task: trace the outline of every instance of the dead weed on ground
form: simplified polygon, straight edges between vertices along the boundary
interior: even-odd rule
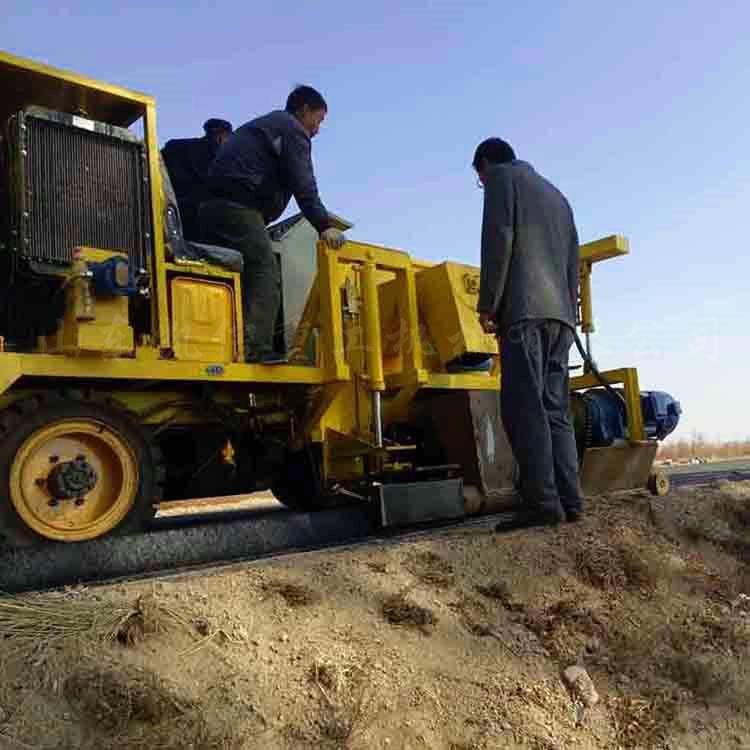
[[[419,629],[427,635],[431,634],[433,626],[439,621],[433,611],[409,601],[406,591],[388,596],[382,603],[381,609],[384,616],[392,625],[411,627]]]
[[[645,540],[637,538],[629,529],[615,529],[607,542],[598,536],[590,536],[584,539],[574,551],[574,560],[575,572],[582,581],[598,589],[612,591],[621,591],[627,589],[636,589],[642,591],[653,591],[667,574],[663,555]]]
[[[520,612],[524,610],[524,604],[515,598],[508,584],[503,581],[495,581],[484,585],[480,585],[476,587],[476,591],[486,598],[498,601],[507,610],[513,612]]]
[[[357,736],[368,729],[376,717],[373,707],[375,703],[375,696],[367,681],[367,670],[357,665],[344,666],[328,661],[315,661],[310,669],[309,678],[317,687],[321,696],[321,714],[316,723],[319,729],[321,741],[331,748],[348,748]]]
[[[526,614],[524,623],[528,629],[535,633],[552,657],[565,666],[577,661],[587,652],[597,651],[606,632],[606,625],[596,612],[576,599],[563,599],[542,610],[529,610]]]
[[[662,662],[661,667],[664,673],[671,681],[690,692],[692,696],[710,705],[724,705],[746,713],[750,700],[750,672],[744,662],[733,657],[677,653],[670,656]]]
[[[116,652],[84,642],[56,649],[37,660],[34,673],[40,688],[50,695],[63,699],[70,708],[73,719],[83,727],[88,727],[87,734],[91,741],[83,748],[126,748],[157,750],[237,750],[241,745],[246,719],[235,706],[223,702],[220,707],[214,707],[210,701],[197,701],[176,684],[163,678],[150,669],[131,662],[125,651]]]
[[[281,596],[289,607],[296,608],[310,606],[319,602],[321,599],[321,594],[308,586],[301,584],[285,581],[270,581],[263,584],[263,589],[266,593]]]
[[[741,609],[733,610],[729,607],[713,604],[689,611],[677,619],[669,629],[669,637],[672,648],[676,651],[683,653],[723,653],[739,657],[750,648],[750,619]]]
[[[628,749],[655,748],[666,737],[677,716],[679,709],[679,701],[675,696],[666,693],[649,696],[627,696],[611,698],[608,702],[614,725],[618,746]]]
[[[408,570],[423,582],[438,588],[446,588],[450,586],[454,583],[455,578],[453,566],[448,561],[431,551],[427,551],[413,555],[407,566]]]
[[[97,654],[78,658],[71,671],[58,688],[71,705],[78,709],[80,715],[97,724],[111,730],[120,731],[132,721],[156,724],[162,721],[173,721],[195,707],[192,701],[178,691],[177,687],[165,681],[152,671],[109,659]]]
[[[131,647],[149,635],[164,632],[174,625],[186,626],[187,620],[184,614],[167,606],[152,595],[139,597],[134,604],[123,604],[83,591],[67,591],[61,593],[21,596],[0,596],[0,634],[6,646],[11,645],[22,651],[29,649],[39,650],[59,641],[81,638],[102,642],[117,642]]]

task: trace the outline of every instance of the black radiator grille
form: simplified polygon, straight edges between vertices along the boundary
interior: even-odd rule
[[[126,252],[135,267],[144,267],[149,243],[149,217],[142,144],[40,118],[26,116],[25,121],[24,193],[25,213],[21,221],[23,239],[19,248],[21,255],[46,263],[70,264],[74,246],[84,246]]]

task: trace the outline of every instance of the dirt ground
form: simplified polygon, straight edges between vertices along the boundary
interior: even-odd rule
[[[54,625],[25,637],[1,620],[0,749],[127,748],[217,750],[311,748],[468,749],[667,748],[674,750],[750,747],[750,483],[677,490],[665,499],[639,492],[592,499],[582,523],[496,535],[490,528],[463,530],[416,543],[305,555],[174,580],[70,591],[24,599],[24,607],[55,606],[72,621],[75,608],[130,612],[105,638],[99,622],[58,636]],[[574,664],[584,667],[596,691],[566,686],[561,672]]]

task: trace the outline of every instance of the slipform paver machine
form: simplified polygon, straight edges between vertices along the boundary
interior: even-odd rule
[[[513,493],[515,468],[499,417],[499,368],[497,342],[482,332],[477,320],[478,268],[454,262],[423,263],[398,250],[351,241],[335,252],[323,247],[300,216],[273,227],[283,279],[283,303],[277,345],[289,354],[289,364],[270,366],[244,364],[240,256],[234,251],[186,242],[181,233],[179,214],[157,145],[155,101],[150,97],[0,52],[0,532],[5,546],[86,542],[105,535],[147,531],[152,517],[170,501],[271,490],[289,508],[310,511],[343,503],[371,503],[385,525],[480,513],[504,504]],[[666,490],[665,478],[651,474],[658,442],[676,426],[680,406],[663,392],[640,392],[636,368],[624,367],[600,373],[589,368],[570,382],[583,485],[588,494],[651,485],[655,493]],[[613,236],[582,246],[579,326],[587,337],[592,332],[591,275],[594,264],[629,252],[625,238]]]

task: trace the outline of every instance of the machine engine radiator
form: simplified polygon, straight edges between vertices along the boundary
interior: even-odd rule
[[[151,242],[146,153],[143,143],[130,131],[74,116],[34,107],[21,112],[11,120],[9,127],[11,174],[10,186],[13,228],[11,247],[20,257],[46,265],[68,265],[71,261],[75,246],[87,246],[127,253],[132,265],[138,268],[144,267]]]

